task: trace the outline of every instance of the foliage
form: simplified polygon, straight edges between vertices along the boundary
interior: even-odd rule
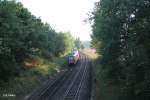
[[[64,54],[65,55],[71,52],[73,48],[73,38],[69,32],[62,32],[58,33],[58,38],[56,42],[59,42],[57,43],[58,44],[57,47],[57,49],[55,50],[59,50],[56,52],[58,55],[62,55]],[[58,54],[57,52],[58,52],[60,53]],[[60,41],[58,41],[58,40],[59,40]]]
[[[52,59],[54,56],[58,56],[69,53],[73,47],[72,40],[72,36],[68,33],[59,33],[55,32],[55,30],[51,28],[49,24],[45,23],[42,22],[41,19],[36,17],[29,12],[28,9],[24,8],[22,4],[19,2],[17,2],[9,0],[10,1],[4,0],[0,0],[0,78],[4,80],[8,80],[10,78],[20,74],[21,70],[24,70],[21,66],[25,59],[30,57],[34,55],[36,56],[40,56],[48,59]]]
[[[11,97],[0,96],[0,100],[23,100],[25,96],[29,96],[31,92],[36,89],[40,87],[39,86],[43,84],[43,82],[44,82],[57,72],[60,71],[62,65],[63,67],[65,62],[66,64],[66,60],[67,56],[63,57],[54,57],[52,61],[50,61],[44,58],[37,56],[32,57],[37,60],[37,64],[38,66],[33,68],[29,70],[25,70],[21,72],[19,77],[16,77],[12,80],[8,80],[10,81],[6,82],[2,80],[0,80],[0,88],[1,86],[0,94],[12,94],[16,95],[15,97],[9,96]]]
[[[84,49],[83,43],[81,42],[80,38],[76,38],[74,41],[74,45],[76,49],[81,50],[79,49]]]
[[[99,75],[101,82],[101,86],[102,86],[101,90],[104,97],[102,98],[105,100],[149,100],[150,98],[149,93],[150,89],[149,85],[150,81],[150,67],[149,69],[150,63],[150,53],[148,52],[150,49],[150,33],[149,35],[150,29],[149,27],[150,23],[150,15],[149,11],[150,7],[150,1],[148,0],[137,0],[139,1],[133,0],[101,0],[95,4],[95,8],[93,12],[92,13],[93,15],[92,20],[93,18],[93,23],[92,46],[96,48],[97,50],[102,56],[101,60],[99,61],[101,65],[99,67]],[[107,92],[104,90],[108,90]],[[114,91],[116,91],[115,95]]]

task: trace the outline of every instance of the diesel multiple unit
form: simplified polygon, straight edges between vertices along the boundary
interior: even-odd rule
[[[69,55],[68,59],[68,63],[69,65],[73,65],[76,64],[79,59],[79,52],[78,51],[74,51]]]

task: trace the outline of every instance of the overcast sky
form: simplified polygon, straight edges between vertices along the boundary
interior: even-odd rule
[[[85,23],[83,20],[87,18],[88,18],[87,13],[92,11],[94,7],[94,2],[99,0],[17,0],[20,1],[23,3],[24,7],[28,8],[30,12],[34,15],[38,17],[41,17],[42,21],[45,22],[49,23],[53,29],[55,29],[57,32],[62,31],[70,31],[73,36],[76,37],[80,37],[81,40],[91,40],[90,36],[91,32],[91,28],[89,24]]]

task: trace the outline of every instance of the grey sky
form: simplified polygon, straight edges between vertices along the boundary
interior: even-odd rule
[[[76,37],[80,37],[81,40],[91,40],[90,36],[91,32],[91,28],[89,24],[84,23],[83,20],[87,18],[87,13],[92,11],[94,7],[94,2],[99,0],[18,0],[21,1],[23,3],[24,7],[28,8],[32,13],[33,14],[38,17],[41,17],[42,21],[45,22],[49,23],[53,29],[54,28],[57,31],[70,31],[73,36]]]

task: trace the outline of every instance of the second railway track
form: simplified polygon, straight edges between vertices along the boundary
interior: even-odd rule
[[[65,95],[62,100],[76,100],[78,98],[80,89],[83,82],[85,78],[88,67],[87,69],[87,56],[84,62],[85,63],[82,67],[81,65],[82,69],[81,70],[80,69],[78,73],[72,82],[69,86],[69,87],[66,92]]]
[[[89,60],[84,54],[81,54],[81,56],[80,63],[73,67],[74,68],[69,68],[69,69],[64,71],[59,74],[61,75],[55,76],[57,77],[53,79],[48,81],[44,86],[33,92],[35,92],[26,100],[88,100],[87,96],[88,98],[89,96],[89,100],[90,100],[90,90],[91,86],[90,81],[91,83],[90,78],[91,76],[90,71]],[[87,98],[84,98],[85,97]]]

